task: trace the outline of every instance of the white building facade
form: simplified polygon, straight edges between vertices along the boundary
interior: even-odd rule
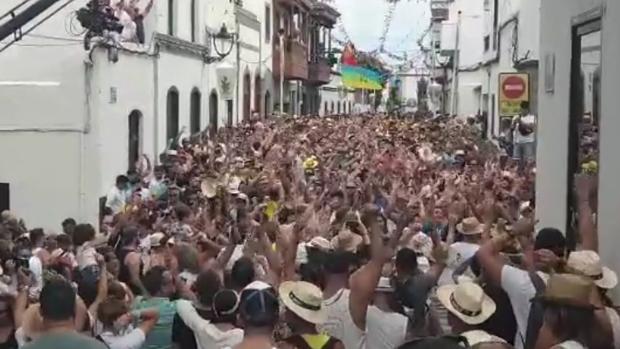
[[[319,87],[319,97],[320,107],[318,111],[320,116],[339,115],[345,114],[348,115],[353,114],[353,107],[355,103],[355,90],[347,89],[342,83],[340,75],[336,72],[332,72],[330,82],[329,84]]]
[[[432,44],[435,48],[431,53],[435,68],[435,76],[443,85],[443,112],[461,116],[474,115],[478,113],[487,115],[489,135],[499,134],[500,116],[499,99],[500,73],[527,73],[529,77],[529,98],[532,112],[537,113],[537,95],[538,81],[540,0],[431,0],[431,7],[433,14],[433,31],[442,33],[433,35]],[[456,61],[458,69],[453,69]]]
[[[613,270],[620,270],[620,259],[617,255],[616,246],[620,216],[620,187],[616,184],[620,175],[620,141],[616,134],[620,127],[620,120],[617,116],[620,105],[620,100],[617,95],[620,88],[620,71],[617,67],[620,54],[620,2],[613,0],[546,0],[542,2],[540,28],[540,48],[541,60],[538,93],[539,112],[538,129],[536,201],[537,215],[541,226],[557,227],[567,232],[572,241],[576,229],[574,184],[573,175],[584,170],[583,163],[596,162],[598,169],[596,176],[598,180],[598,191],[590,200],[596,209],[599,238],[599,250],[604,262]],[[617,291],[613,294],[617,300],[620,295]]]
[[[5,203],[31,226],[58,229],[63,218],[72,217],[79,221],[94,223],[98,221],[99,199],[107,194],[117,175],[125,173],[143,153],[154,162],[166,148],[168,140],[182,132],[187,135],[212,127],[220,127],[241,122],[252,110],[264,115],[272,110],[271,45],[270,21],[273,7],[270,0],[249,1],[239,4],[226,0],[155,0],[153,9],[145,19],[146,44],[122,43],[117,63],[108,58],[108,48],[95,46],[90,53],[83,48],[81,37],[71,33],[76,24],[71,19],[75,11],[86,4],[85,0],[73,2],[15,45],[0,54],[0,138],[0,152],[6,165],[0,168],[0,183]],[[223,24],[238,37],[237,43],[223,62],[214,62],[215,53],[211,37]],[[21,1],[9,0],[0,2],[0,13],[4,13]],[[223,84],[220,71],[230,71],[238,76]],[[139,5],[144,8],[148,1],[142,0]],[[230,68],[218,70],[222,65]],[[43,16],[56,8],[50,8]]]

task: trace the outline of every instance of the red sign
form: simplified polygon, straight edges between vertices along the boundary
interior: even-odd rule
[[[508,77],[504,80],[501,88],[502,88],[503,95],[509,99],[518,99],[522,97],[526,92],[527,86],[527,82],[523,78],[519,76],[514,75]]]

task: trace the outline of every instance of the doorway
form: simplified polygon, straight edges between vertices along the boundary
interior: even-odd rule
[[[254,111],[260,116],[264,116],[261,104],[262,98],[262,85],[260,75],[256,74],[255,76],[254,91],[255,89],[254,100]]]
[[[233,100],[226,100],[226,104],[227,108],[226,113],[227,111],[227,125],[228,127],[232,127],[233,125]]]
[[[585,174],[594,177],[596,189],[589,199],[593,213],[593,217],[597,217],[598,209],[598,183],[600,167],[599,157],[600,143],[600,108],[601,74],[602,70],[601,57],[602,47],[601,32],[602,20],[598,17],[573,27],[572,34],[572,50],[570,96],[570,116],[568,142],[567,219],[567,244],[570,250],[576,248],[578,229],[578,203],[574,188],[575,176]]]
[[[141,147],[141,125],[142,113],[138,110],[134,110],[129,114],[128,121],[128,170],[135,170],[140,157]]]
[[[213,90],[210,95],[209,98],[209,128],[211,131],[214,136],[218,129],[218,101],[219,103],[217,91]]]
[[[272,108],[271,95],[269,90],[268,89],[265,93],[265,98],[264,96],[265,101],[264,103],[265,117],[269,116],[271,114],[272,110]]]

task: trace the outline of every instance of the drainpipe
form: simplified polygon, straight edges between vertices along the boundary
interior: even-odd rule
[[[453,68],[453,75],[451,97],[451,112],[452,116],[456,116],[458,111],[457,109],[458,105],[457,100],[458,78],[458,74],[460,50],[459,48],[460,40],[461,11],[459,11],[458,16],[456,32],[455,46]]]
[[[238,17],[237,8],[235,8],[235,28],[237,34],[236,47],[236,74],[237,78],[236,99],[236,124],[239,124],[239,118],[240,110],[239,106],[240,98],[240,85],[241,87],[240,80],[241,82],[240,75],[240,59],[241,61],[240,52],[240,44],[241,38],[240,33],[240,29]]]
[[[153,99],[153,152],[154,157],[153,161],[154,165],[159,165],[159,144],[158,139],[159,117],[159,63],[159,47],[157,43],[155,49],[156,54],[153,61],[153,74],[154,78]]]

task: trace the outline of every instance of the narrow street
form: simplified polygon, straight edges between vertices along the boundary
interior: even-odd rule
[[[418,349],[422,348],[531,349],[620,349],[620,324],[617,252],[620,202],[618,138],[611,131],[620,130],[620,99],[615,97],[620,71],[614,68],[620,56],[620,1],[610,0],[2,0],[0,10],[0,310],[0,348],[177,349]]]

